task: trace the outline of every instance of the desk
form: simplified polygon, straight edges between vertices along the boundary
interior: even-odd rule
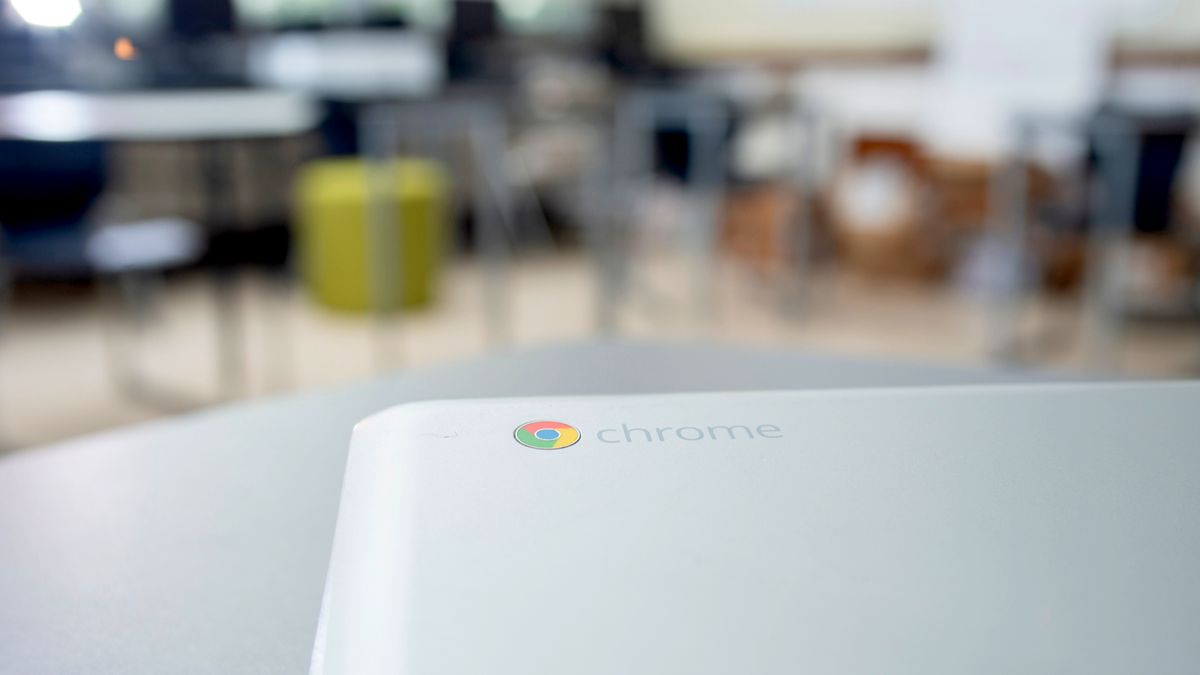
[[[0,671],[25,675],[87,673],[155,674],[188,673],[306,673],[320,605],[350,431],[356,421],[387,406],[422,399],[471,397],[958,384],[1032,379],[1023,375],[699,346],[595,344],[510,353],[478,361],[408,373],[329,390],[221,408],[16,453],[0,462]]]
[[[0,96],[0,138],[36,141],[200,141],[235,140],[292,136],[309,130],[317,124],[318,112],[316,104],[302,95],[279,91],[244,89],[211,89],[207,90],[173,90],[106,93],[42,91]]]
[[[332,100],[351,102],[422,99],[435,95],[443,85],[445,76],[441,45],[433,36],[406,30],[344,30],[316,33],[299,33],[261,38],[250,43],[248,59],[248,74],[252,81],[263,86],[300,91]]]

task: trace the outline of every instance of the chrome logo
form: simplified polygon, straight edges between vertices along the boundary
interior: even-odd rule
[[[515,430],[514,437],[518,442],[527,447],[537,449],[559,449],[571,446],[578,442],[581,437],[579,430],[567,424],[553,421],[536,421],[523,424]]]

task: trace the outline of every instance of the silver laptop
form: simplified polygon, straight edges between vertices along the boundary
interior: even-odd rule
[[[1059,385],[437,402],[401,406],[371,417],[355,428],[312,669],[315,675],[595,675],[864,673],[1200,673],[1200,384],[1152,385]]]

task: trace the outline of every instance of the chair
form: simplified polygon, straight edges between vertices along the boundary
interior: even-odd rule
[[[661,175],[684,188],[683,222],[679,229],[682,246],[689,263],[688,281],[691,313],[699,324],[710,321],[715,310],[712,288],[718,221],[726,177],[728,116],[721,102],[706,94],[683,90],[639,89],[626,94],[618,103],[614,126],[613,180],[615,193],[610,222],[597,224],[603,233],[592,240],[601,269],[601,299],[598,318],[601,332],[614,332],[618,326],[617,306],[629,291],[641,291],[645,301],[649,287],[636,275],[633,225],[640,202]]]
[[[1185,149],[1198,121],[1191,113],[1173,111],[1143,112],[1106,107],[1091,120],[1087,131],[1089,151],[1086,231],[1088,236],[1088,260],[1085,294],[1085,318],[1090,362],[1096,367],[1110,367],[1115,363],[1122,322],[1129,306],[1129,249],[1134,235],[1166,235],[1175,229],[1175,188]],[[1193,315],[1199,310],[1192,297],[1188,306],[1179,309]]]
[[[1196,116],[1180,111],[1134,111],[1107,104],[1082,120],[1027,117],[1021,125],[1021,140],[998,187],[997,201],[1005,210],[1008,233],[1015,250],[1022,251],[1034,222],[1050,235],[1086,238],[1084,281],[1084,330],[1088,361],[1096,368],[1111,368],[1115,363],[1121,325],[1128,306],[1128,251],[1134,235],[1164,235],[1174,232],[1174,190],[1186,147],[1196,125]],[[1043,203],[1032,209],[1028,203],[1028,166],[1034,147],[1051,132],[1075,138],[1084,150],[1071,171],[1080,188],[1075,201]],[[1010,358],[1021,352],[1015,324],[1023,294],[1019,283],[1010,285],[1008,303],[1003,319],[999,356]],[[1197,308],[1188,306],[1183,310],[1193,313]]]
[[[195,264],[205,252],[200,226],[180,218],[165,218],[96,224],[90,221],[105,188],[105,146],[100,143],[42,143],[7,141],[0,144],[0,260],[0,289],[14,280],[85,280],[99,277],[105,284],[115,284],[124,314],[133,326],[141,328],[149,313],[149,279],[165,271]],[[124,345],[110,351],[114,376],[119,388],[133,399],[156,404],[181,398],[139,376],[132,350]]]

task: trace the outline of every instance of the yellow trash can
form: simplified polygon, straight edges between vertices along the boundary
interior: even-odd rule
[[[366,312],[375,304],[385,311],[425,304],[432,299],[443,248],[448,196],[445,176],[438,164],[420,160],[399,160],[369,177],[367,164],[353,157],[312,161],[301,169],[296,192],[296,218],[302,277],[308,293],[321,305],[341,311]],[[378,238],[392,250],[368,251],[368,179],[385,180],[393,186],[387,196],[393,218],[388,219],[391,231]],[[379,269],[375,273],[381,286],[373,298],[369,252]]]

